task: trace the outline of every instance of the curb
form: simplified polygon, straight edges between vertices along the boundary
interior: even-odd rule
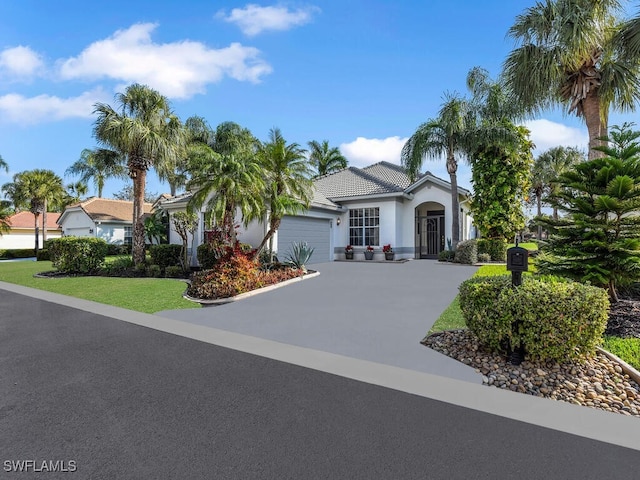
[[[607,351],[600,347],[596,347],[598,352],[603,354],[613,361],[617,362],[625,373],[629,375],[636,383],[640,385],[640,372],[620,358],[610,352]]]
[[[186,290],[183,296],[184,299],[200,304],[204,306],[208,305],[215,306],[235,302],[258,294],[263,293],[301,281],[318,276],[321,272],[316,271],[311,273],[310,273],[281,282],[237,295],[237,296],[211,300],[194,298],[187,295]]]

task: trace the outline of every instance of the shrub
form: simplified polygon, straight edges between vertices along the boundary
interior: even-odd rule
[[[108,244],[108,248],[107,253],[108,256],[125,255],[131,254],[131,245],[121,244]]]
[[[15,258],[29,258],[35,256],[35,249],[8,249],[4,250],[0,250],[0,258],[12,259]]]
[[[469,264],[473,264],[477,263],[477,240],[467,240],[458,243],[456,247],[454,259],[455,263]]]
[[[451,250],[442,250],[438,255],[438,261],[443,262],[452,262],[454,259],[455,255],[455,251]]]
[[[185,274],[181,266],[169,266],[165,268],[165,277],[168,278],[184,278]]]
[[[479,263],[487,263],[491,261],[491,257],[490,254],[486,253],[478,253],[477,258]]]
[[[162,276],[162,270],[160,266],[155,264],[151,264],[153,265],[149,265],[146,271],[148,277],[152,277],[159,278]]]
[[[90,237],[76,237],[70,236],[53,239],[50,245],[49,251],[50,257],[54,267],[60,271],[65,273],[84,274],[97,272],[103,264],[107,251],[107,243],[102,239]]]
[[[222,246],[212,243],[203,243],[197,247],[197,256],[199,264],[202,269],[212,269],[216,265],[220,258],[224,253],[224,249]]]
[[[108,262],[106,262],[101,271],[102,275],[108,276],[121,277],[129,277],[133,276],[133,261],[131,256],[120,256]]]
[[[150,247],[149,251],[151,258],[152,264],[158,265],[161,269],[165,270],[167,267],[174,266],[181,266],[181,254],[182,246],[173,244],[161,244],[159,245],[154,245]]]
[[[490,260],[502,262],[506,261],[506,257],[507,243],[504,239],[496,238],[482,238],[477,240],[477,248],[478,254],[487,254],[490,256]]]
[[[528,276],[523,278],[523,285],[513,289],[509,275],[496,277],[473,277],[460,285],[460,305],[467,327],[490,349],[504,353],[510,346],[514,347],[521,343],[529,360],[562,360],[583,358],[594,354],[596,346],[601,342],[608,318],[608,299],[605,291],[596,287],[588,286],[550,276],[536,278]]]
[[[287,262],[295,268],[306,272],[307,270],[305,265],[310,259],[314,251],[314,248],[308,246],[307,242],[296,242],[291,245],[291,250],[288,254],[287,258]]]
[[[50,257],[49,250],[45,248],[38,250],[37,255],[36,257],[37,261],[46,261],[50,260]]]

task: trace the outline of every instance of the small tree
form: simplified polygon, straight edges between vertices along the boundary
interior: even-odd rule
[[[182,240],[182,250],[181,254],[183,271],[187,271],[189,266],[187,253],[188,243],[188,237],[190,233],[192,235],[197,230],[198,224],[198,217],[196,213],[192,212],[177,212],[171,215],[173,221],[174,229]]]
[[[543,273],[555,273],[603,287],[608,289],[610,298],[614,303],[618,300],[617,285],[637,279],[640,275],[640,145],[640,132],[629,131],[632,124],[625,124],[621,127],[614,126],[609,138],[602,139],[609,142],[608,147],[597,147],[607,156],[578,164],[557,179],[558,189],[551,199],[552,204],[567,215],[563,218],[540,220],[552,234],[537,263],[538,270]]]
[[[523,210],[523,202],[529,187],[529,176],[533,159],[531,152],[533,145],[528,137],[528,130],[523,127],[505,123],[505,128],[511,129],[517,136],[518,141],[490,142],[477,148],[472,155],[472,181],[475,193],[471,205],[471,209],[475,223],[483,237],[505,240],[510,239],[526,225]]]

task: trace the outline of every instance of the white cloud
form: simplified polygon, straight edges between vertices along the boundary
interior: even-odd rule
[[[313,14],[319,12],[319,8],[313,6],[289,11],[288,7],[280,6],[268,6],[264,7],[254,4],[249,4],[242,8],[236,8],[232,9],[228,17],[224,11],[218,12],[217,17],[222,19],[227,22],[236,24],[246,36],[254,36],[259,34],[264,31],[284,31],[296,26],[300,26],[310,22]]]
[[[537,155],[551,148],[558,146],[562,146],[577,147],[586,151],[588,147],[589,138],[586,129],[580,129],[567,126],[563,124],[544,119],[539,119],[526,122],[525,125],[531,132],[530,137],[535,145],[534,155]]]
[[[106,77],[125,82],[146,84],[172,98],[187,98],[199,93],[204,93],[206,84],[219,82],[225,75],[240,81],[259,82],[262,76],[272,72],[271,66],[259,58],[260,50],[234,43],[224,48],[212,49],[201,43],[188,40],[162,44],[152,43],[151,34],[158,25],[149,23],[136,24],[125,30],[118,30],[109,38],[95,42],[87,47],[79,56],[59,62],[60,75],[64,79],[97,79]]]
[[[32,124],[70,118],[91,118],[95,102],[106,101],[107,97],[101,89],[96,89],[71,98],[61,98],[56,96],[44,95],[28,98],[18,94],[8,94],[0,97],[0,118],[4,120],[22,124]]]
[[[30,48],[23,45],[3,50],[0,54],[0,70],[6,71],[10,76],[27,77],[39,74],[44,66],[41,56]]]
[[[355,140],[349,143],[342,143],[339,148],[342,154],[348,159],[351,166],[364,167],[380,161],[386,161],[391,163],[400,164],[401,151],[408,138],[401,138],[396,136],[380,139],[368,139],[363,137],[359,137]]]

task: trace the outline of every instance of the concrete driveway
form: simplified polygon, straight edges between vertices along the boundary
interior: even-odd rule
[[[157,314],[164,317],[341,355],[477,383],[481,383],[481,377],[471,368],[423,346],[419,342],[437,319],[455,297],[460,283],[474,274],[476,267],[440,263],[429,260],[402,262],[333,262],[313,265],[313,269],[320,271],[320,276],[229,304],[197,310],[164,311]]]

